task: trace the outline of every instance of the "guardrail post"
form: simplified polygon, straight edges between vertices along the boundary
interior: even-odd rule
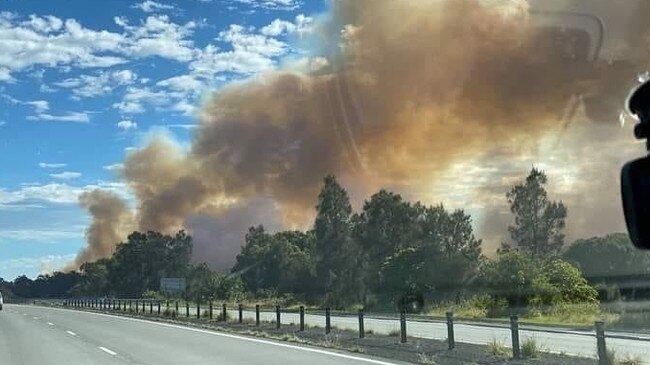
[[[222,303],[222,318],[223,322],[227,322],[227,310],[226,303]]]
[[[453,311],[452,313],[451,311],[446,313],[447,324],[448,338],[448,349],[452,351],[455,347],[455,340],[453,322]]]
[[[325,309],[325,333],[328,334],[329,334],[331,330],[331,326],[330,309],[331,308],[327,307]]]
[[[243,322],[243,306],[240,302],[238,305],[238,321],[241,325]]]
[[[213,301],[209,301],[209,319],[212,320],[213,320]]]
[[[305,324],[304,321],[305,310],[304,306],[300,306],[299,310],[300,324],[300,331],[304,331]]]
[[[406,343],[407,341],[406,322],[406,311],[402,310],[400,314],[400,342],[402,343]]]
[[[597,344],[598,364],[601,365],[610,365],[609,360],[607,355],[605,339],[604,322],[602,321],[596,321],[595,324]]]
[[[278,305],[276,305],[276,329],[279,329],[281,326],[281,313],[280,306]]]
[[[153,300],[150,300],[149,304],[150,308],[150,309],[149,313],[152,314],[153,314]]]
[[[200,301],[201,300],[197,299],[197,308],[196,306],[197,310],[196,317],[198,319],[200,319],[201,315],[200,308]]]
[[[512,344],[513,358],[518,359],[520,358],[520,350],[519,335],[519,331],[518,316],[513,314],[510,318],[511,330]]]
[[[142,302],[142,313],[145,314],[146,312],[146,302],[144,299]]]
[[[186,305],[185,304],[186,310],[186,317],[189,317],[189,302],[186,301],[185,303]]]
[[[256,304],[255,309],[255,314],[256,326],[260,326],[260,305],[258,304]]]
[[[159,317],[161,314],[161,301],[157,301],[157,313]]]
[[[364,311],[363,309],[359,309],[358,313],[359,333],[359,338],[361,338],[361,339],[365,338],[364,319]]]
[[[166,311],[169,312],[169,307],[170,301],[168,300],[166,300],[165,305]]]
[[[177,299],[175,302],[175,315],[178,316],[180,314],[179,309],[179,302]]]
[[[136,313],[139,313],[140,309],[138,308],[140,308],[140,304],[139,300],[136,300],[135,303],[135,309]]]

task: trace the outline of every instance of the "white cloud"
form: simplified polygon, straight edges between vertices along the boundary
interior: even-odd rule
[[[166,125],[165,127],[169,128],[173,128],[184,129],[189,130],[194,129],[198,127],[198,125],[194,124],[172,124],[170,125]]]
[[[65,172],[49,174],[49,176],[56,179],[67,180],[76,179],[82,176],[82,174],[78,172],[77,172],[63,171]]]
[[[130,7],[138,9],[148,13],[155,12],[163,10],[171,10],[175,9],[175,7],[171,5],[162,4],[154,1],[148,0],[135,4]]]
[[[302,1],[298,0],[233,0],[236,2],[254,7],[255,8],[259,8],[273,10],[294,10],[302,5]]]
[[[48,169],[51,168],[62,168],[67,166],[67,164],[65,163],[49,163],[41,162],[37,165],[39,165],[39,167]]]
[[[196,77],[192,75],[181,75],[162,80],[156,83],[156,85],[162,87],[177,91],[187,92],[191,93],[198,92],[205,87],[205,84]]]
[[[14,74],[35,66],[50,67],[57,67],[62,71],[69,70],[73,67],[90,68],[104,68],[126,63],[132,58],[156,56],[184,62],[192,60],[195,52],[192,36],[194,28],[198,26],[196,22],[188,22],[184,24],[175,24],[165,15],[154,15],[148,17],[138,25],[131,25],[123,18],[116,17],[114,21],[119,27],[123,28],[123,32],[113,32],[106,30],[95,30],[83,27],[76,19],[63,19],[53,16],[31,16],[26,19],[9,12],[0,12],[0,47],[3,51],[0,55],[0,82],[14,82]]]
[[[25,101],[20,100],[13,97],[9,95],[3,94],[1,96],[10,103],[16,105],[28,105],[34,108],[35,112],[39,114],[49,110],[49,105],[48,101],[43,100]]]
[[[119,71],[100,72],[96,75],[84,75],[74,78],[69,78],[53,84],[57,86],[71,89],[73,94],[77,97],[93,97],[107,94],[112,92],[116,87],[130,85],[136,81],[137,76],[132,70],[117,70]]]
[[[30,105],[35,108],[35,112],[39,114],[49,110],[49,104],[47,101],[43,100],[38,100],[34,101],[29,101],[24,103]]]
[[[0,121],[0,127],[5,125],[7,123],[4,121]]]
[[[20,22],[18,17],[10,13],[4,12],[0,14],[0,49],[4,49],[0,57],[0,68],[13,72],[20,71],[35,65],[42,65],[52,67],[59,65],[75,65],[81,67],[107,67],[126,62],[116,51],[120,49],[125,40],[121,34],[113,33],[106,31],[97,31],[82,27],[76,20],[72,19],[63,20],[53,16],[40,17],[33,15],[27,20]]]
[[[127,130],[126,131],[137,128],[137,123],[133,121],[129,120],[121,120],[121,121],[117,123],[117,127],[123,130]]]
[[[33,201],[60,204],[77,204],[79,195],[84,192],[99,189],[109,190],[117,194],[126,199],[132,199],[126,184],[114,182],[97,182],[99,183],[82,186],[72,186],[65,183],[32,184],[23,186],[15,190],[7,190],[0,187],[0,205],[8,204],[25,203]]]
[[[193,96],[194,91],[190,92],[186,90],[156,89],[148,87],[138,87],[132,86],[128,88],[121,102],[113,104],[113,107],[127,114],[141,113],[145,111],[145,105],[153,106],[156,110],[163,111],[177,111],[185,114],[191,108],[195,107],[187,100]]]
[[[295,22],[278,19],[273,20],[271,23],[261,29],[260,31],[263,35],[276,37],[282,35],[296,33],[300,35],[313,31],[313,18],[300,14],[295,17]]]
[[[49,255],[37,257],[28,257],[14,258],[0,261],[0,272],[25,272],[37,270],[41,274],[50,274],[54,271],[63,267],[77,256],[73,253],[68,255]],[[83,230],[79,232],[70,232],[60,231],[60,234],[55,231],[30,231],[35,233],[35,241],[50,241],[54,239],[67,238],[79,238],[83,237]],[[2,234],[0,231],[0,242],[2,242]],[[18,237],[21,239],[29,240],[29,238]],[[56,237],[57,233],[61,237]]]
[[[69,122],[86,123],[90,121],[88,114],[84,112],[68,112],[61,115],[55,115],[44,113],[39,114],[32,116],[27,117],[28,120],[56,121]]]
[[[108,171],[116,172],[120,171],[124,169],[124,164],[122,163],[116,163],[104,166],[102,168]]]
[[[138,26],[130,25],[125,18],[117,17],[114,19],[116,24],[122,27],[129,35],[131,40],[123,49],[124,53],[133,56],[138,57],[159,56],[183,62],[191,60],[194,55],[194,45],[192,40],[188,39],[193,33],[193,29],[198,25],[195,22],[191,21],[183,25],[172,23],[167,15],[154,15],[148,17]]]
[[[0,81],[9,82],[11,82],[15,81],[13,77],[11,76],[11,72],[9,68],[5,67],[0,67]]]

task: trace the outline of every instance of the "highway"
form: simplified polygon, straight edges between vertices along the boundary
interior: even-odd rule
[[[368,364],[389,365],[395,363],[379,359],[339,352],[205,330],[137,319],[95,313],[54,308],[5,304],[4,310],[0,312],[0,364],[23,365],[130,364],[146,365],[183,364],[199,365],[204,364],[257,364],[364,365]]]

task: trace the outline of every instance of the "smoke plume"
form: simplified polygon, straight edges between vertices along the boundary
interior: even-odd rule
[[[435,0],[402,1],[388,0],[333,0],[329,15],[314,29],[314,56],[322,67],[312,72],[282,69],[221,88],[201,109],[199,126],[189,152],[175,146],[174,142],[160,136],[126,159],[123,176],[137,198],[136,228],[168,232],[184,227],[200,233],[195,238],[195,251],[208,258],[211,252],[222,252],[217,265],[222,268],[231,264],[246,226],[263,223],[288,227],[306,227],[313,218],[313,209],[323,177],[333,172],[344,181],[356,204],[380,187],[391,188],[414,199],[432,202],[444,201],[453,207],[480,195],[484,210],[504,208],[503,191],[514,174],[521,178],[534,163],[543,165],[553,180],[553,167],[563,165],[560,156],[578,156],[570,162],[581,166],[592,158],[579,150],[584,146],[573,144],[572,127],[565,122],[567,112],[585,123],[593,109],[584,110],[567,104],[578,95],[597,100],[612,77],[603,68],[584,62],[581,47],[557,50],[558,34],[543,31],[532,25],[530,9],[525,1]],[[124,205],[98,194],[82,197],[82,205],[90,210],[94,220],[88,234],[89,245],[76,263],[109,255],[122,232]],[[601,186],[592,184],[561,196],[572,210],[571,201],[583,200]],[[449,175],[458,163],[472,161],[490,170],[471,175],[470,167]],[[615,73],[616,78],[632,80],[636,64]],[[619,126],[615,122],[601,128],[624,137]],[[623,100],[614,92],[603,97],[602,101]],[[579,181],[583,169],[578,167],[568,173]],[[508,222],[499,222],[501,231],[506,235]],[[471,185],[482,180],[488,188]],[[590,234],[589,226],[576,234]],[[468,185],[456,184],[469,176]],[[447,190],[435,190],[445,183]],[[482,227],[487,232],[496,227]],[[590,137],[590,128],[583,128]]]
[[[90,226],[86,231],[87,247],[80,251],[74,261],[68,268],[73,269],[80,267],[83,263],[95,261],[101,258],[108,257],[113,254],[116,246],[133,227],[133,218],[131,212],[125,203],[118,195],[112,192],[100,190],[96,190],[88,192],[82,193],[79,198],[80,205],[89,211],[92,218],[92,222]]]

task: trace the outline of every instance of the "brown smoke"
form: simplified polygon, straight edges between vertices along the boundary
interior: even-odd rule
[[[83,250],[79,252],[73,263],[69,265],[68,269],[76,269],[86,262],[91,262],[101,258],[108,257],[113,254],[115,247],[132,228],[132,215],[129,209],[118,195],[109,191],[97,190],[82,193],[79,198],[80,205],[89,211],[92,218],[92,223],[86,231],[87,246]]]
[[[171,231],[187,225],[202,235],[195,243],[201,253],[231,242],[223,237],[243,236],[242,226],[264,223],[264,215],[249,213],[236,219],[244,224],[221,224],[234,207],[248,206],[258,198],[275,203],[285,227],[307,225],[313,217],[313,208],[323,176],[333,173],[342,178],[357,202],[380,187],[391,187],[416,199],[445,199],[427,191],[440,176],[457,162],[479,155],[481,163],[490,165],[529,156],[527,162],[540,158],[540,141],[550,134],[558,134],[567,129],[562,120],[572,95],[592,96],[607,88],[604,70],[582,61],[583,55],[564,49],[558,53],[556,35],[544,33],[531,25],[529,9],[524,1],[436,0],[333,0],[330,17],[318,26],[313,39],[320,41],[315,56],[327,58],[328,67],[309,73],[292,70],[280,70],[222,88],[202,109],[199,128],[189,152],[184,152],[162,137],[153,140],[147,147],[130,155],[125,164],[124,177],[138,198],[138,228]],[[91,244],[89,258],[100,257],[111,250],[95,253]],[[489,174],[493,186],[501,178],[498,171]],[[96,219],[91,228],[116,222]],[[630,66],[616,76],[633,77]],[[570,151],[572,142],[567,136],[562,146]],[[209,228],[212,224],[220,227],[219,233]],[[222,267],[232,260],[219,260]]]

